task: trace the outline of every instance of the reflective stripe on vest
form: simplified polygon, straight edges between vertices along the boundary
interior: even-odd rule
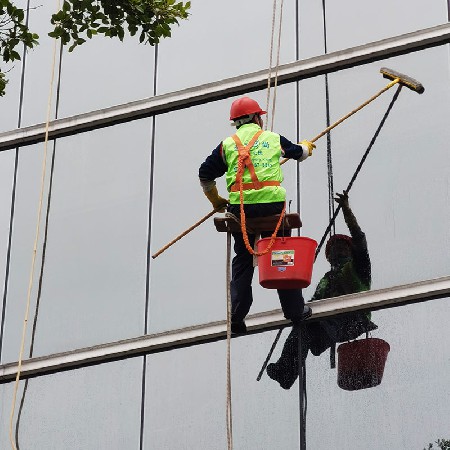
[[[252,182],[250,183],[244,183],[242,184],[243,188],[244,191],[253,189],[256,190],[263,188],[261,187],[272,186],[279,186],[282,184],[278,181],[261,181],[263,182],[258,181],[257,183]],[[239,192],[240,188],[239,183],[235,183],[231,188],[230,192]]]

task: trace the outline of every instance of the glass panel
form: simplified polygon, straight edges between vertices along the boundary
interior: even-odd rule
[[[140,45],[137,37],[132,38],[127,35],[124,41],[96,36],[69,54],[65,48],[62,59],[60,102],[59,117],[63,117],[151,96],[153,91],[154,48],[147,45]],[[30,13],[30,29],[40,35],[39,46],[28,53],[26,69],[23,126],[46,122],[46,117],[51,75],[54,41],[47,35],[52,28],[50,21],[51,16],[56,10],[56,2],[48,2],[33,8]],[[56,58],[54,89],[56,88],[59,66],[59,40]],[[18,66],[10,76],[18,83],[20,79],[20,70]],[[17,119],[10,127],[16,126]],[[55,95],[53,95],[53,105],[55,101]]]
[[[446,150],[450,132],[447,119],[450,115],[450,95],[446,47],[441,47],[337,73],[329,76],[331,123],[345,115],[385,86],[386,82],[379,73],[380,67],[387,66],[420,80],[425,87],[425,93],[420,95],[407,88],[403,89],[350,192],[350,205],[367,239],[372,268],[372,289],[378,289],[448,275],[449,254],[440,250],[449,243],[448,173],[450,168]],[[386,110],[396,88],[395,87],[333,130],[331,134],[333,160],[334,192],[341,192],[346,189]],[[328,223],[327,159],[326,154],[327,143],[325,137],[318,141],[314,156],[302,165],[303,207],[303,234],[319,241]],[[323,102],[324,78],[301,82],[302,136],[313,136],[326,127],[324,114],[311,114],[311,109]],[[322,249],[314,268],[313,281],[305,293],[305,298],[310,298],[323,274],[330,269]],[[336,233],[349,234],[341,213],[336,221]]]
[[[149,97],[153,95],[154,48],[148,45],[138,44],[139,36],[131,37],[127,34],[122,43],[117,39],[106,38],[99,36],[95,37],[76,49],[71,53],[65,52],[63,56],[60,111],[59,116],[64,117]]]
[[[151,356],[148,362],[148,374],[146,414],[145,443],[152,443],[153,448],[207,448],[213,450],[225,449],[227,444],[226,421],[226,342],[220,342]],[[255,380],[262,362],[259,358],[265,349],[269,347],[272,336],[268,333],[263,335],[245,337],[232,340],[232,419],[234,448],[244,448],[250,450],[266,448],[298,448],[298,397],[292,392],[280,393],[278,387],[273,383],[262,382],[258,384]],[[164,408],[155,407],[164,404]]]
[[[63,448],[67,450],[78,450],[82,448],[93,448],[101,450],[110,450],[135,449],[139,447],[141,396],[142,359],[136,358],[130,360],[106,364],[38,378],[29,380],[22,411],[20,405],[25,381],[21,381],[18,392],[13,429],[15,434],[17,415],[21,410],[21,417],[19,423],[19,444],[17,448],[25,449],[32,448]],[[13,387],[13,382],[0,387],[3,410],[1,417],[0,444],[1,448],[11,448],[9,437],[9,427]]]
[[[3,255],[0,259],[0,288],[1,295],[0,300],[1,304],[0,315],[0,321],[2,320],[4,292],[6,272],[6,265],[10,225],[11,209],[11,196],[13,179],[15,155],[15,151],[13,150],[8,152],[0,152],[0,255]],[[0,334],[2,337],[1,345],[3,342],[3,334],[0,329]],[[0,356],[0,362],[2,359]]]
[[[319,450],[331,448],[361,448],[377,450],[381,448],[426,448],[438,439],[450,439],[450,431],[447,418],[450,414],[448,398],[448,386],[450,349],[441,335],[447,327],[446,318],[450,312],[447,299],[373,312],[373,319],[379,327],[368,341],[363,338],[351,343],[337,344],[337,369],[330,369],[329,351],[325,351],[319,358],[309,353],[307,357],[307,447]],[[297,382],[289,392],[296,397]],[[384,347],[389,350],[385,361]]]
[[[38,5],[31,3],[29,27],[32,32],[39,34],[39,45],[27,53],[25,76],[22,126],[27,126],[46,122],[51,77],[54,46],[54,40],[47,35],[51,29],[50,18],[52,14],[56,12],[56,2],[47,2]],[[54,88],[56,88],[57,77],[59,65],[59,51],[57,48],[55,63],[55,77]],[[20,77],[19,71],[15,71],[14,77]],[[55,101],[55,97],[53,94],[53,105]]]
[[[59,140],[56,144],[56,153],[47,246],[35,348],[35,356],[117,340],[142,334],[145,299],[148,212],[150,121],[137,121],[131,123]],[[22,148],[19,170],[6,326],[7,345],[5,360],[17,360],[21,329],[17,324],[23,322],[35,234],[41,171],[43,145]],[[40,234],[41,238],[34,277],[29,327],[34,313],[38,286],[50,165],[49,160]]]
[[[22,45],[18,45],[14,50],[20,54],[21,60],[16,60],[5,64],[2,57],[2,71],[6,77],[7,83],[4,96],[0,98],[0,132],[8,131],[17,127],[19,120],[19,109],[22,71],[24,60],[24,50]],[[25,16],[24,21],[26,20],[27,10],[27,5],[23,2],[16,2],[15,5],[19,8],[23,9]],[[2,30],[7,29],[9,25],[4,23],[3,18],[7,16],[2,16]]]
[[[162,42],[158,59],[159,83],[158,92],[163,93],[215,81],[249,72],[269,68],[272,23],[272,4],[265,4],[263,8],[258,0],[248,0],[244,2],[237,0],[229,0],[226,5],[219,10],[213,2],[202,0],[193,2],[189,19],[180,23],[180,27],[173,30],[173,37]],[[285,2],[283,12],[282,37],[280,55],[280,63],[290,62],[296,59],[295,54],[295,2]],[[276,32],[274,40],[273,60],[272,65],[276,63],[278,35]],[[276,29],[278,28],[279,16],[276,16]],[[218,20],[224,25],[218,27]],[[248,51],[242,50],[248,47]]]
[[[407,9],[402,2],[393,2],[386,0],[370,3],[362,2],[355,0],[317,2],[309,0],[299,3],[300,52],[302,59],[324,53],[323,18],[323,3],[325,3],[326,12],[325,21],[328,52],[336,51],[426,28],[446,23],[448,19],[448,3],[444,0],[439,0],[431,3],[425,0],[417,0],[408,3]]]
[[[5,95],[0,98],[0,133],[8,131],[17,127],[18,123],[19,111],[20,85],[21,69],[21,62],[19,61],[14,63],[14,68],[9,72],[5,74],[8,81],[5,90]],[[3,72],[7,66],[2,65]]]

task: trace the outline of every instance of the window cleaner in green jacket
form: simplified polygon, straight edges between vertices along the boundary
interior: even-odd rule
[[[280,156],[302,161],[311,155],[315,145],[308,141],[303,141],[299,144],[295,144],[278,134],[263,129],[262,115],[266,114],[255,100],[248,97],[240,97],[231,104],[230,119],[237,130],[234,135],[223,140],[200,166],[199,173],[200,183],[206,196],[215,208],[222,208],[222,212],[228,207],[229,212],[240,218],[240,186],[242,182],[244,212],[246,217],[253,218],[281,214],[285,209],[286,191],[281,185],[283,178],[280,162]],[[231,331],[236,334],[246,333],[245,319],[253,302],[252,289],[252,280],[254,271],[252,254],[248,251],[248,246],[253,248],[256,236],[249,233],[247,243],[242,233],[233,233],[235,255],[232,262],[231,299],[232,306],[231,319]],[[300,289],[278,290],[279,299],[285,317],[295,323],[311,315],[311,309],[305,305]],[[229,195],[229,201],[218,195],[215,179],[226,174],[226,182]],[[268,237],[273,233],[262,233],[260,237]],[[238,169],[240,164],[245,164],[243,172]]]
[[[365,234],[361,229],[350,207],[347,193],[344,190],[343,194],[337,194],[335,201],[341,206],[344,218],[350,232],[351,236],[336,234],[328,240],[325,251],[326,258],[331,263],[331,270],[326,273],[319,282],[311,301],[369,290],[371,285],[371,264]],[[360,312],[341,314],[333,318],[311,322],[307,322],[302,325],[302,348],[303,358],[306,358],[308,351],[317,356],[337,343],[355,339],[362,334],[378,328],[370,319],[370,313]],[[277,381],[285,389],[290,389],[297,378],[299,369],[298,348],[298,338],[299,328],[294,326],[284,345],[281,356],[277,362],[268,365],[267,370],[269,377]]]

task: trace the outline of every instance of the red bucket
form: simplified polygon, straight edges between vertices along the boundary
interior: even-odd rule
[[[311,279],[313,266],[317,244],[315,240],[305,237],[278,237],[269,252],[263,255],[258,257],[259,277],[259,282],[264,288],[273,289],[289,289],[306,288],[311,283]],[[257,243],[257,251],[261,252],[265,250],[270,242],[270,238],[262,238]]]
[[[351,391],[364,389],[374,387],[380,384],[382,380],[385,365],[390,347],[388,343],[382,339],[372,338],[369,338],[341,344],[337,349],[338,355],[338,386],[345,390]]]

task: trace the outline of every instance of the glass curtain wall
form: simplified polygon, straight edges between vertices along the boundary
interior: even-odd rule
[[[219,141],[233,132],[228,125],[229,99],[57,140],[51,207],[41,292],[35,282],[31,307],[40,302],[33,357],[225,319],[225,234],[217,234],[210,220],[149,264],[147,257],[211,210],[198,185],[197,168]],[[310,139],[326,127],[326,108],[334,122],[386,85],[378,69],[385,66],[414,77],[426,86],[423,96],[404,88],[350,192],[350,204],[367,238],[372,270],[372,290],[448,275],[448,184],[449,164],[446,150],[450,98],[448,48],[442,46],[328,74],[328,100],[324,75],[278,87],[274,130],[291,139]],[[226,444],[226,343],[220,342],[43,377],[31,380],[21,421],[21,449],[57,445],[69,448],[224,448]],[[377,328],[370,336],[385,340],[390,346],[382,382],[374,388],[347,392],[336,384],[338,369],[329,369],[329,352],[307,357],[307,448],[423,448],[437,439],[450,439],[446,418],[449,414],[445,395],[449,355],[445,345],[447,299],[371,312]],[[206,1],[194,3],[190,20],[173,31],[173,36],[156,49],[98,39],[57,61],[57,70],[61,69],[59,118],[267,68],[272,20],[270,7],[263,8],[257,0],[243,4],[234,0],[220,11],[220,30],[217,7]],[[356,1],[334,3],[305,1],[285,3],[280,63],[311,57],[448,22],[446,0],[432,4],[417,0],[407,8],[386,2],[363,7]],[[21,148],[18,167],[13,150],[1,153],[1,251],[12,256],[0,263],[3,280],[7,277],[1,364],[17,360],[33,247],[43,145]],[[299,448],[299,381],[288,391],[265,374],[260,382],[254,381],[275,335],[275,331],[232,339],[232,391],[234,446],[239,449]],[[302,235],[319,240],[328,223],[327,140],[318,141],[314,156],[301,165],[299,180],[294,162],[287,163],[284,170],[292,210],[301,209]],[[331,132],[334,192],[345,189],[392,98],[395,88]],[[45,122],[52,44],[46,36],[52,4],[33,9],[29,20],[43,41],[27,60],[22,126]],[[1,131],[17,126],[20,69],[16,68],[7,102]],[[260,288],[255,274],[253,313],[279,308],[275,292]],[[2,386],[1,448],[8,446],[8,421],[13,383]],[[303,292],[307,301],[329,266],[322,252],[316,262],[311,286]],[[13,174],[16,166],[18,177],[11,245],[8,241]],[[285,330],[271,362],[278,360],[288,334]],[[37,253],[36,283],[41,265],[43,236]],[[349,232],[341,216],[336,223],[336,233]],[[266,91],[249,93],[265,106]],[[301,205],[297,205],[297,184],[300,183]],[[297,111],[297,86],[301,95]],[[223,179],[218,188],[225,195]]]

